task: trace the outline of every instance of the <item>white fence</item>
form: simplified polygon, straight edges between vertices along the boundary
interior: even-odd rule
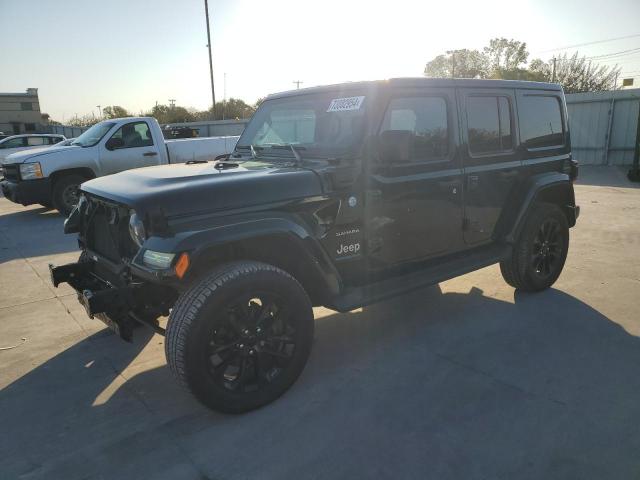
[[[628,165],[632,163],[635,148],[640,139],[637,138],[640,103],[640,89],[622,90],[592,93],[566,94],[573,157],[582,164],[595,165]]]

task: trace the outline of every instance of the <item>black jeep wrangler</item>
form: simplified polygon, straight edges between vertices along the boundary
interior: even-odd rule
[[[180,382],[208,407],[227,412],[243,412],[271,402],[288,389],[303,370],[310,352],[314,332],[313,305],[346,311],[500,262],[503,279],[517,289],[534,292],[550,287],[561,273],[568,250],[569,230],[579,217],[572,182],[577,174],[577,164],[572,160],[564,94],[559,85],[528,82],[421,78],[345,84],[297,90],[268,97],[253,116],[230,157],[214,163],[198,162],[130,170],[83,183],[79,203],[65,223],[65,233],[78,232],[82,253],[77,263],[51,268],[52,284],[70,283],[89,315],[103,320],[125,339],[130,339],[134,325],[147,324],[166,336],[167,363]],[[165,332],[157,318],[169,315]]]

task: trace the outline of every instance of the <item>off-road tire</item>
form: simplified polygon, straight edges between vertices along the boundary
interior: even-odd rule
[[[529,214],[515,244],[510,258],[500,262],[500,267],[503,278],[510,285],[518,290],[532,292],[540,291],[548,288],[555,283],[562,271],[567,255],[569,243],[569,229],[566,216],[556,204],[540,203],[535,205]],[[537,236],[540,230],[547,221],[558,228],[558,244],[553,263],[548,273],[539,273],[534,266],[533,257],[537,251]]]
[[[166,330],[165,351],[169,367],[179,382],[201,402],[209,408],[226,413],[241,413],[260,407],[273,401],[285,392],[296,380],[304,368],[309,356],[313,340],[314,324],[312,307],[309,297],[303,288],[291,275],[273,265],[252,261],[235,261],[220,266],[197,282],[178,299],[171,312]],[[211,356],[208,352],[210,336],[220,324],[222,312],[228,311],[234,299],[240,296],[251,295],[255,291],[270,291],[285,299],[288,316],[295,325],[295,347],[288,363],[274,381],[251,392],[241,391],[229,391],[222,387],[210,371]]]
[[[71,174],[60,177],[56,180],[53,186],[52,195],[52,201],[53,205],[60,213],[66,217],[70,214],[74,206],[70,200],[70,189],[79,188],[80,184],[87,180],[86,178],[80,175],[75,174]]]

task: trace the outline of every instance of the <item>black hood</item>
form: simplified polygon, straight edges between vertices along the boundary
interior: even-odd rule
[[[94,179],[82,184],[82,191],[131,207],[141,214],[162,214],[169,217],[245,207],[323,194],[319,176],[311,170],[299,167],[288,167],[262,163],[216,170],[213,163],[198,163],[158,166],[136,169]]]

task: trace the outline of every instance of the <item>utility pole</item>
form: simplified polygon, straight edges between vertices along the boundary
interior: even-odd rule
[[[297,80],[292,82],[292,83],[296,84],[298,90],[300,88],[300,84],[304,83],[303,81]]]
[[[175,105],[176,100],[174,99],[168,99],[171,109],[172,109],[176,106]]]
[[[224,72],[224,76],[223,91],[223,112],[222,119],[225,120],[226,112],[226,78],[227,74],[228,73]]]
[[[552,73],[552,83],[555,83],[556,79],[556,65],[557,61],[556,57],[553,57],[552,62],[553,62]]]
[[[208,49],[210,72],[211,87],[212,103],[212,115],[215,119],[215,101],[214,80],[212,62],[211,40],[210,33],[209,15],[208,6],[208,0],[205,0],[205,10],[207,33],[207,39],[208,43],[207,45]]]
[[[455,72],[456,64],[455,53],[456,52],[452,53],[451,58],[452,63],[451,76],[453,78],[455,78]]]

